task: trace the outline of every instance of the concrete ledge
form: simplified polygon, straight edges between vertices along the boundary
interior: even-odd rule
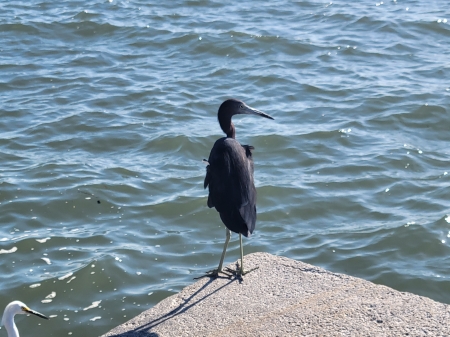
[[[257,270],[245,275],[243,280],[220,278],[213,280],[204,278],[185,288],[178,294],[171,296],[127,322],[115,328],[103,336],[127,337],[208,336],[450,336],[450,305],[439,303],[427,298],[408,293],[404,293],[354,277],[329,272],[321,268],[297,261],[264,253],[256,253],[245,256],[245,266],[249,269],[259,266]]]

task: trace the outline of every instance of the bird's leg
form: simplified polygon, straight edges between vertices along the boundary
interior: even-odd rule
[[[218,273],[221,272],[222,272],[222,267],[224,259],[226,252],[227,247],[231,236],[231,232],[227,227],[226,232],[226,240],[224,246],[222,255],[220,261],[217,271]]]
[[[231,232],[227,227],[226,229],[226,238],[224,246],[223,251],[218,268],[207,272],[206,274],[200,277],[193,279],[197,279],[205,277],[216,277],[220,274],[218,273],[223,273],[229,276],[231,276],[231,275],[222,271],[222,267],[224,259],[226,252],[227,247],[231,236]]]
[[[244,275],[244,271],[243,256],[243,248],[242,239],[242,235],[241,233],[239,234],[240,244],[241,261],[240,272],[241,273],[239,274]]]
[[[234,273],[238,275],[242,276],[251,272],[259,268],[260,267],[256,267],[248,271],[246,271],[244,270],[243,257],[243,249],[242,238],[242,234],[239,234],[240,242],[241,263],[239,271],[235,272]]]

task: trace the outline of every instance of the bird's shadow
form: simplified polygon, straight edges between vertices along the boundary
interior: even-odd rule
[[[112,337],[157,337],[161,335],[150,331],[149,330],[170,319],[176,317],[176,316],[185,312],[200,302],[229,285],[236,280],[242,283],[242,280],[238,277],[231,278],[219,276],[215,278],[210,278],[206,283],[177,307],[169,312],[147,323],[132,330],[122,333],[109,336]],[[210,285],[218,278],[230,280],[229,281],[212,292],[195,301],[196,302],[189,303],[196,295],[200,293]]]

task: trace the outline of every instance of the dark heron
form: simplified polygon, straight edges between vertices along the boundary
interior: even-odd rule
[[[206,176],[204,182],[204,188],[209,187],[209,194],[207,204],[209,208],[215,207],[219,213],[222,221],[226,227],[226,240],[218,268],[209,272],[205,276],[217,277],[222,270],[223,261],[232,231],[239,234],[240,241],[241,263],[238,274],[244,275],[243,256],[242,235],[249,237],[255,229],[256,215],[256,191],[253,178],[254,168],[252,154],[253,147],[248,145],[241,145],[235,138],[235,128],[232,122],[232,116],[239,114],[250,114],[272,119],[270,115],[250,107],[240,100],[230,99],[223,102],[218,111],[218,120],[221,128],[226,136],[216,141],[210,153],[206,169]]]

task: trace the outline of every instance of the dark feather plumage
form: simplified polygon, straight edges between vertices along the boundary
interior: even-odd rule
[[[215,207],[226,227],[231,231],[242,234],[247,237],[252,234],[255,228],[256,218],[256,191],[253,176],[254,171],[252,153],[253,147],[248,145],[241,145],[235,138],[235,128],[232,122],[232,117],[237,114],[252,114],[271,119],[272,117],[262,112],[247,106],[244,102],[234,99],[230,99],[223,102],[220,107],[218,113],[218,120],[222,130],[227,136],[216,141],[211,151],[208,161],[207,171],[204,183],[204,188],[209,187],[209,193],[207,205],[211,208]]]
[[[251,151],[253,147],[246,145],[243,146],[233,138],[224,137],[216,141],[211,152],[208,160],[209,164],[206,168],[207,172],[204,183],[204,188],[209,186],[208,207],[215,207],[226,227],[234,232],[242,234],[247,237],[252,233],[255,227],[256,217],[256,190],[253,181],[253,161]]]
[[[222,267],[231,231],[239,234],[241,257],[240,276],[245,275],[243,254],[242,235],[248,237],[254,232],[256,220],[256,191],[253,178],[254,168],[252,154],[253,147],[248,145],[241,145],[235,138],[235,128],[232,122],[232,117],[237,114],[250,114],[272,119],[272,117],[248,106],[244,102],[234,99],[229,99],[222,103],[218,112],[218,120],[221,128],[227,136],[216,141],[210,153],[208,161],[202,160],[207,164],[204,188],[209,188],[209,192],[207,204],[210,208],[215,207],[227,229],[225,242],[218,268],[209,272],[204,276],[217,277],[222,271]]]

